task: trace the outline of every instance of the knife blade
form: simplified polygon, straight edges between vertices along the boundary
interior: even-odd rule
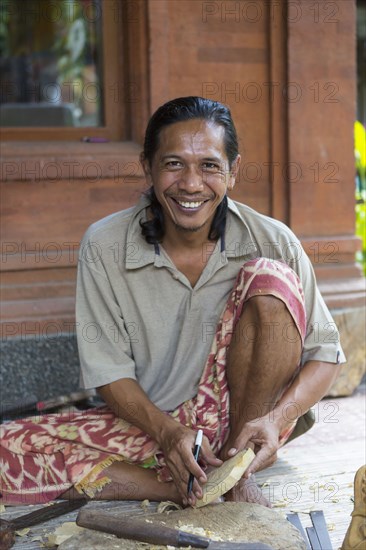
[[[258,542],[221,542],[211,541],[208,547],[208,550],[267,550],[273,550],[273,548],[266,544]]]

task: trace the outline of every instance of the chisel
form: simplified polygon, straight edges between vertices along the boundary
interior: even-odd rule
[[[273,550],[270,546],[257,542],[216,542],[212,541],[208,538],[204,537],[156,524],[146,523],[144,519],[126,518],[121,518],[103,513],[98,510],[90,510],[84,509],[79,512],[76,522],[79,526],[112,534],[120,538],[124,538],[159,545],[168,545],[176,547],[181,547],[208,548],[208,550],[224,550],[228,549],[243,550]]]

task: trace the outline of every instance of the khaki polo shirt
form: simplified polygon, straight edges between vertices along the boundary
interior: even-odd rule
[[[161,246],[148,244],[142,236],[139,222],[146,219],[147,198],[143,196],[135,207],[113,214],[92,225],[85,234],[80,250],[78,270],[76,320],[81,369],[81,385],[86,388],[93,388],[124,378],[136,379],[152,401],[163,410],[171,410],[184,401],[196,395],[198,385],[213,339],[217,324],[241,266],[247,260],[261,256],[286,261],[299,275],[304,289],[307,318],[307,333],[302,356],[302,364],[311,359],[336,363],[345,361],[336,326],[317,288],[312,266],[295,235],[282,223],[258,213],[247,206],[230,200],[224,238],[219,239],[199,279],[193,289],[187,278],[177,269]]]

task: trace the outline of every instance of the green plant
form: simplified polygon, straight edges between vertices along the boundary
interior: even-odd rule
[[[362,241],[362,250],[356,254],[356,259],[361,263],[365,277],[366,275],[366,134],[365,127],[357,120],[354,125],[355,164],[356,174],[356,204],[355,208],[356,212],[356,235],[360,237]]]
[[[357,253],[356,258],[362,265],[363,271],[366,277],[366,190],[362,190],[360,191],[356,191],[356,208],[355,206],[356,214],[356,235],[360,237],[362,241],[362,251]]]

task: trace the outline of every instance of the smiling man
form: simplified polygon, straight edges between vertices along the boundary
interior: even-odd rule
[[[194,505],[207,479],[206,472],[248,446],[257,454],[241,481],[224,498],[234,500],[253,500],[269,505],[255,488],[253,473],[275,461],[277,448],[306,429],[307,411],[326,394],[344,361],[336,327],[318,291],[311,264],[293,233],[284,225],[228,198],[228,193],[234,186],[240,163],[236,131],[228,107],[196,96],[172,100],[158,109],[148,124],[141,161],[149,188],[135,207],[118,212],[92,225],[84,237],[80,251],[77,298],[78,339],[83,387],[97,389],[108,406],[66,416],[48,416],[35,423],[30,420],[4,426],[1,453],[7,467],[2,489],[5,502],[16,501],[22,488],[26,487],[29,503],[40,483],[44,500],[85,493],[94,498],[170,500]],[[199,463],[195,462],[192,451],[198,429],[204,433]],[[30,473],[20,484],[17,469],[22,462]],[[187,484],[191,472],[195,477],[192,491],[187,495]],[[95,328],[93,338],[85,328]],[[15,436],[18,427],[22,440]],[[23,459],[16,463],[17,452]]]

